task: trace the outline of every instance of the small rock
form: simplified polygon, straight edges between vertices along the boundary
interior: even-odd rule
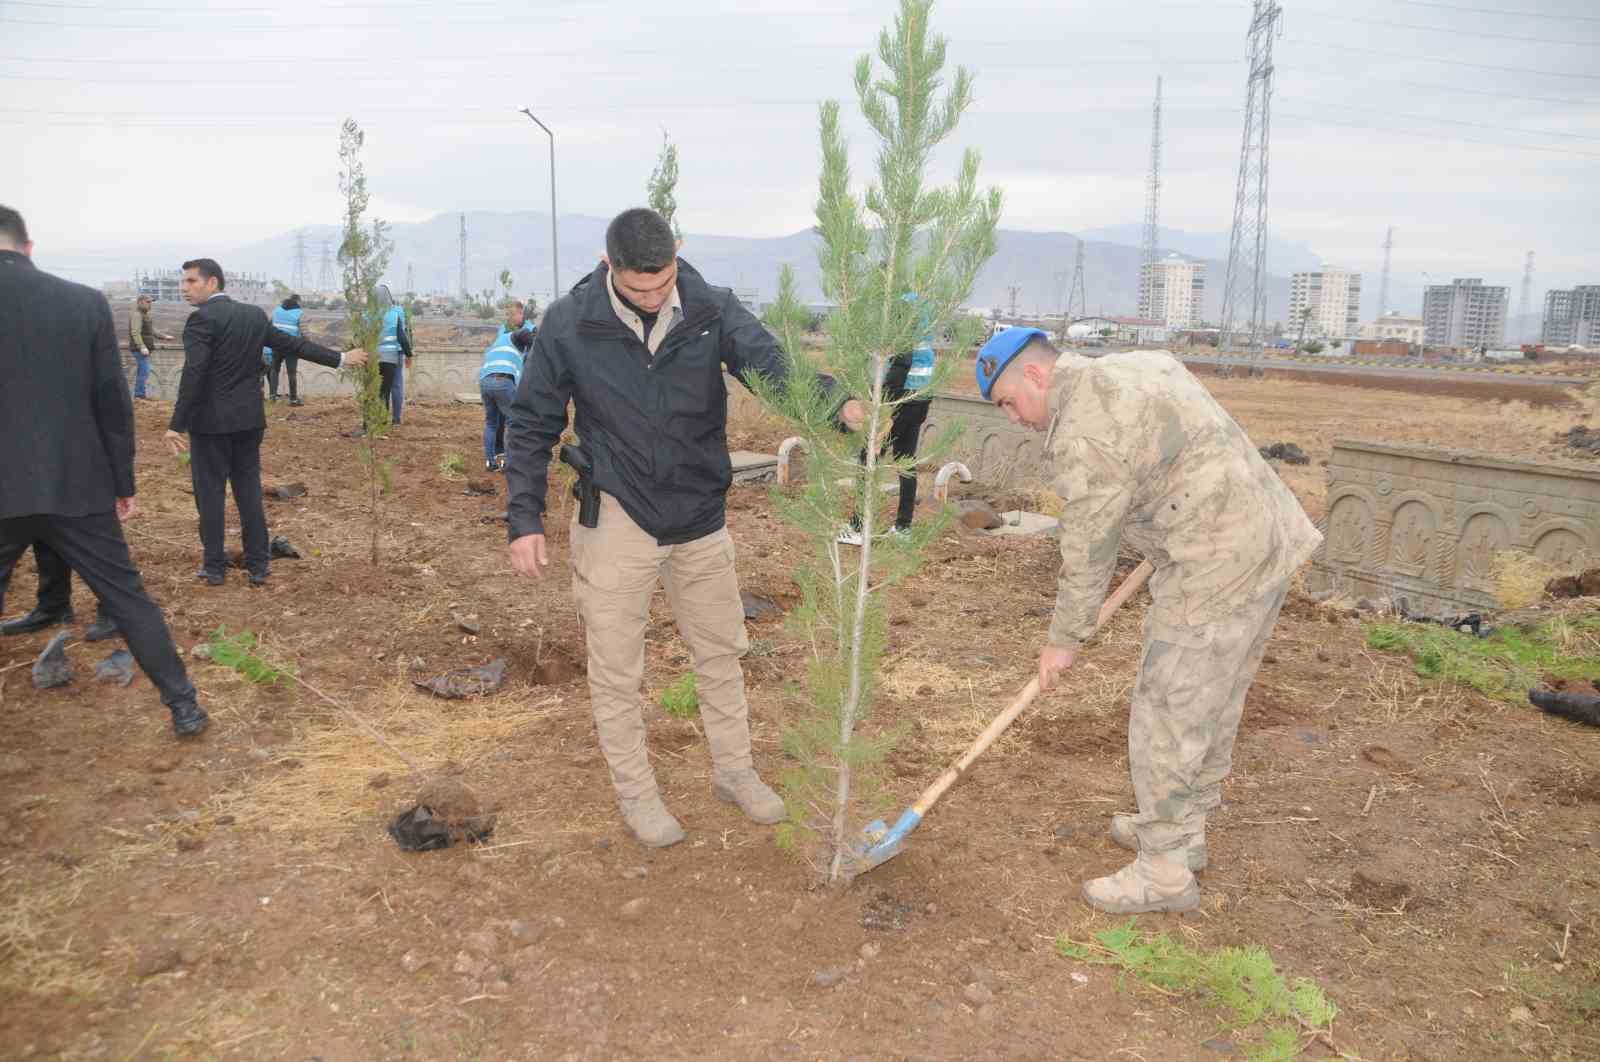
[[[378,913],[375,909],[369,908],[358,913],[355,918],[355,923],[358,929],[371,929],[376,928],[380,920]]]
[[[525,946],[540,942],[547,931],[545,926],[531,926],[521,919],[515,919],[507,923],[506,929],[508,934],[521,946]]]
[[[1215,1053],[1227,1055],[1237,1054],[1236,1046],[1226,1040],[1218,1038],[1213,1038],[1201,1042],[1201,1046]]]
[[[1521,1024],[1532,1025],[1534,1022],[1534,1016],[1531,1010],[1524,1006],[1519,1005],[1511,1009],[1508,1016],[1509,1021],[1514,1024]]]
[[[999,1015],[999,1009],[994,1003],[988,1003],[979,1007],[977,1011],[977,1019],[983,1023],[991,1023],[997,1019]]]
[[[191,657],[201,660],[211,660],[211,646],[207,643],[202,642],[194,646],[190,651]]]
[[[870,961],[877,958],[881,951],[881,946],[873,942],[867,942],[862,944],[859,950],[860,957],[864,960]]]
[[[490,994],[503,996],[509,993],[511,987],[508,981],[501,979],[497,979],[486,985],[486,991]]]
[[[1089,984],[1090,979],[1086,974],[1074,971],[1070,975],[1071,979],[1076,985],[1083,986]]]
[[[646,900],[641,897],[627,901],[619,909],[619,914],[622,919],[629,921],[636,921],[642,917],[646,906]]]
[[[452,966],[452,973],[476,979],[481,976],[487,965],[484,960],[465,951],[460,951],[456,956]]]
[[[938,908],[936,904],[932,902],[926,904],[924,909],[926,914],[931,916],[937,914]]]
[[[592,843],[595,850],[603,852],[609,850],[612,845],[611,839],[602,837],[597,839]]]
[[[480,628],[475,614],[464,616],[459,613],[452,612],[452,618],[459,629],[468,634],[475,635],[479,634]]]
[[[741,599],[745,620],[750,621],[759,621],[778,612],[778,607],[769,599],[747,592],[741,592]]]
[[[476,885],[482,882],[484,872],[481,866],[474,862],[462,864],[458,871],[458,876],[466,883],[470,885]]]
[[[216,825],[233,825],[236,821],[236,816],[229,814],[225,814],[217,817],[214,821]]]
[[[644,866],[636,866],[624,869],[621,873],[622,877],[627,880],[642,880],[648,878],[649,872],[648,868]]]
[[[980,1007],[993,1002],[994,992],[981,982],[974,982],[966,985],[963,991],[963,997],[972,1005]]]
[[[490,957],[495,953],[497,942],[494,932],[488,929],[483,929],[463,935],[463,944],[469,951],[484,957]]]
[[[261,763],[269,762],[272,756],[272,752],[267,749],[256,747],[252,747],[246,751],[247,757],[254,761]]]
[[[413,951],[408,951],[400,958],[400,965],[403,971],[408,974],[414,974],[428,964],[430,960],[423,960]]]
[[[181,761],[177,755],[170,753],[163,753],[151,758],[146,764],[146,768],[150,773],[159,774],[169,773],[177,767]]]
[[[850,967],[846,965],[818,969],[813,975],[812,981],[817,987],[830,988],[840,983],[850,973]]]
[[[132,971],[138,978],[146,978],[177,969],[182,963],[182,958],[179,950],[169,945],[161,945],[147,952],[134,962]]]
[[[555,915],[550,917],[549,922],[549,927],[558,930],[567,928],[567,921],[561,916]]]
[[[382,789],[390,785],[391,777],[386,771],[373,776],[368,783],[368,787],[374,789]]]
[[[180,833],[176,839],[177,850],[184,852],[190,852],[199,850],[204,847],[205,840],[202,835],[195,833]]]
[[[32,769],[31,765],[20,756],[10,753],[0,753],[0,777],[25,774]]]
[[[997,512],[985,501],[970,499],[957,502],[958,519],[963,526],[975,530],[989,530],[1002,527],[1003,521]]]

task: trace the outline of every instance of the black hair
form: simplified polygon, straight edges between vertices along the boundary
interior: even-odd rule
[[[19,212],[11,207],[0,205],[0,233],[18,246],[29,243],[29,238],[24,220]]]
[[[195,269],[202,279],[216,278],[218,282],[218,291],[224,291],[226,282],[225,276],[221,266],[214,259],[206,258],[200,258],[186,261],[182,265],[183,270]]]
[[[283,300],[280,307],[285,310],[291,310],[300,308],[301,304],[299,295],[296,293],[291,293],[288,297]]]
[[[672,264],[676,257],[676,237],[671,227],[661,215],[652,209],[640,207],[623,211],[609,223],[606,233],[606,252],[612,269],[655,274]]]

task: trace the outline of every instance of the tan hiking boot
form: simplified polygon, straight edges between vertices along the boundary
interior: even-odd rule
[[[1081,887],[1082,898],[1091,906],[1106,913],[1121,915],[1154,912],[1181,912],[1196,908],[1200,902],[1200,892],[1193,874],[1179,864],[1156,857],[1141,855],[1135,861],[1114,874],[1085,882]]]
[[[783,820],[786,812],[782,799],[760,779],[754,770],[747,769],[726,773],[713,772],[712,793],[720,800],[736,804],[749,819],[760,824],[774,824]]]
[[[652,792],[642,797],[618,800],[619,809],[626,825],[640,843],[650,847],[665,847],[681,842],[686,837],[680,825],[664,804],[657,792]]]
[[[1137,836],[1132,827],[1133,816],[1125,814],[1115,814],[1112,819],[1110,830],[1111,839],[1121,847],[1137,853],[1140,849]],[[1188,869],[1192,872],[1198,872],[1205,869],[1208,864],[1208,852],[1203,832],[1191,837],[1186,850]]]

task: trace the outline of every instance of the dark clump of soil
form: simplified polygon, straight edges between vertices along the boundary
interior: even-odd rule
[[[1563,576],[1552,579],[1545,585],[1545,592],[1555,598],[1600,597],[1600,568],[1591,568],[1579,574]]]
[[[912,905],[901,901],[886,891],[880,890],[864,907],[859,918],[860,925],[866,929],[889,930],[905,929],[913,910]]]
[[[545,653],[540,661],[534,666],[531,678],[535,685],[549,686],[560,685],[586,674],[585,665],[562,650],[553,650]]]
[[[1546,775],[1530,782],[1531,788],[1550,797],[1555,804],[1566,807],[1573,807],[1582,804],[1600,804],[1600,771],[1565,771]]]
[[[1393,882],[1375,878],[1357,870],[1352,873],[1351,881],[1346,891],[1346,899],[1355,905],[1376,910],[1393,910],[1400,907],[1413,905],[1415,898],[1412,886],[1404,882]]]
[[[1600,456],[1600,430],[1580,425],[1556,435],[1555,441],[1573,451],[1586,456]]]

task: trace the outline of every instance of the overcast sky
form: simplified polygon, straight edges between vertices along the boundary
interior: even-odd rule
[[[546,209],[549,200],[547,140],[516,108],[525,103],[556,132],[559,210],[605,216],[638,202],[664,128],[681,147],[680,218],[687,232],[776,236],[808,226],[815,195],[817,100],[840,97],[855,119],[849,71],[896,5],[832,0],[565,3],[247,0],[185,5],[171,0],[0,0],[0,115],[6,146],[0,201],[23,209],[40,249],[125,247],[147,241],[236,245],[304,224],[337,222],[337,122],[348,113],[367,129],[367,170],[380,215],[406,221],[463,209]],[[1285,0],[1272,115],[1270,226],[1275,236],[1306,242],[1328,262],[1378,272],[1385,226],[1395,225],[1394,272],[1418,281],[1470,274],[1511,287],[1514,310],[1526,251],[1537,252],[1535,290],[1600,280],[1600,7],[1591,0]],[[984,179],[1006,190],[1005,227],[1070,231],[1142,220],[1155,78],[1165,78],[1162,224],[1198,232],[1229,229],[1242,117],[1248,3],[949,0],[935,7],[935,28],[950,39],[950,59],[975,71],[978,95],[953,143],[982,149]],[[858,119],[851,122],[860,176],[873,157]]]

